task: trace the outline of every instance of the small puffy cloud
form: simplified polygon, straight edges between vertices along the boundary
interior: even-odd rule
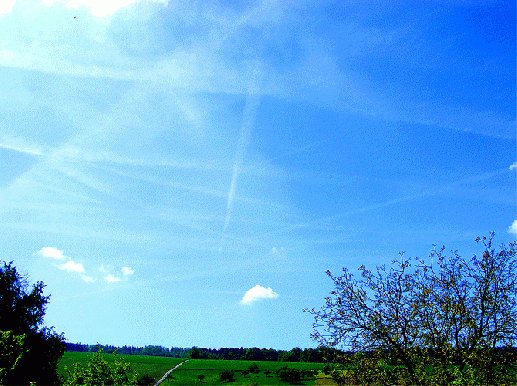
[[[76,263],[72,260],[71,260],[66,263],[58,265],[59,268],[66,271],[71,272],[83,273],[86,271],[85,270],[82,264],[78,263]]]
[[[120,282],[121,280],[120,278],[115,276],[112,274],[107,274],[104,279],[109,283],[111,283]]]
[[[508,232],[513,234],[517,236],[517,220],[515,220],[510,227],[509,226]]]
[[[510,166],[510,170],[514,170],[517,169],[517,162],[515,162]]]
[[[264,299],[270,299],[277,298],[279,295],[273,291],[270,287],[265,288],[257,284],[256,286],[247,291],[242,299],[240,303],[244,305],[249,305],[259,300]]]
[[[42,249],[34,253],[33,255],[37,255],[48,258],[60,259],[64,259],[67,257],[63,255],[63,251],[57,249],[53,247],[43,247]]]
[[[114,283],[119,282],[123,280],[127,280],[129,276],[134,274],[135,271],[129,267],[126,266],[121,268],[120,271],[121,272],[123,277],[121,279],[120,275],[116,275],[112,273],[113,267],[106,267],[102,264],[99,268],[99,269],[104,275],[104,280],[109,283]]]
[[[88,283],[92,283],[96,281],[95,279],[90,276],[82,275],[81,276],[81,277],[84,281]]]
[[[69,260],[65,262],[60,264],[54,264],[55,266],[64,271],[71,273],[78,273],[82,274],[81,277],[84,281],[90,283],[96,280],[90,276],[84,275],[85,269],[83,265],[79,263],[76,263],[71,259],[63,254],[63,251],[57,249],[53,247],[44,247],[32,255],[59,260]]]
[[[133,275],[135,271],[129,267],[123,267],[121,270],[122,274],[125,276]]]

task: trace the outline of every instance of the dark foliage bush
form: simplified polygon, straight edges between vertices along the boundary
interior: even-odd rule
[[[155,378],[148,375],[146,375],[139,377],[137,380],[137,385],[140,386],[144,386],[153,385],[156,383],[156,379]]]
[[[227,371],[225,370],[220,373],[220,381],[223,382],[231,382],[235,381],[234,375],[234,371],[233,370]]]

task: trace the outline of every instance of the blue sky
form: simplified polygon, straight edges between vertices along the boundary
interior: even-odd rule
[[[0,4],[0,249],[4,260],[11,261],[34,282],[42,279],[51,298],[45,321],[73,343],[219,347],[311,347],[312,318],[301,309],[321,306],[332,285],[324,271],[387,264],[403,250],[410,256],[427,256],[435,243],[470,255],[479,251],[473,239],[495,230],[497,244],[516,240],[516,155],[515,2],[493,0],[451,1],[260,1],[12,0]]]

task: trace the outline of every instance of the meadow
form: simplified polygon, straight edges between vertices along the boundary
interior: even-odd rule
[[[304,385],[335,385],[322,371],[325,364],[319,363],[288,362],[249,361],[233,360],[190,359],[169,375],[162,385],[214,385],[218,384],[233,385],[287,385],[291,384]],[[166,372],[188,358],[172,358],[138,355],[120,355],[125,361],[130,363],[132,370],[136,372],[139,378],[145,376],[159,380]],[[79,363],[82,367],[87,367],[88,359],[93,353],[73,352],[66,352],[59,363],[58,369],[60,376],[67,376],[66,368],[71,369],[74,364]],[[313,375],[304,377],[298,381],[281,380],[276,372],[283,367],[300,371],[313,371]],[[115,357],[111,354],[106,354],[104,358],[108,361],[113,361]],[[221,378],[222,373],[228,378],[222,382]]]

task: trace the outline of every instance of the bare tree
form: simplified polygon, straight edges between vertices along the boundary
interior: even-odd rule
[[[322,346],[346,351],[334,357],[336,364],[334,375],[338,382],[352,384],[430,384],[473,383],[504,384],[516,376],[514,367],[517,315],[516,299],[517,279],[516,243],[493,248],[493,233],[488,237],[479,238],[475,241],[483,246],[482,254],[465,260],[456,250],[446,255],[444,247],[432,251],[430,264],[422,259],[406,258],[403,253],[389,268],[379,267],[372,271],[363,266],[359,268],[360,278],[356,279],[346,267],[340,277],[327,272],[335,287],[320,310],[307,310],[315,317],[313,338]]]

